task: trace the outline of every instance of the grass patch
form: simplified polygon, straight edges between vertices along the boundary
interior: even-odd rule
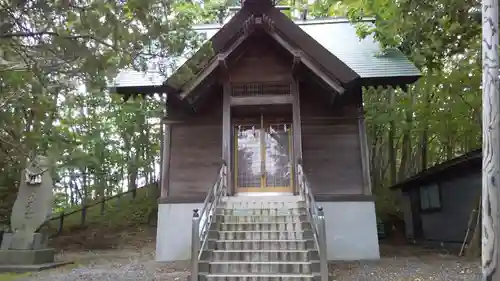
[[[30,273],[0,273],[0,281],[8,281],[15,280],[21,277],[26,277],[32,274]]]
[[[66,234],[78,230],[90,229],[95,227],[102,228],[114,228],[118,229],[148,223],[151,214],[155,212],[157,208],[156,191],[156,186],[137,189],[137,193],[134,199],[131,192],[120,197],[114,198],[104,203],[104,209],[102,212],[102,204],[97,204],[86,209],[86,214],[85,223],[82,223],[82,212],[77,212],[64,218],[62,234]],[[58,219],[50,222],[49,228],[52,233],[57,232],[60,222]],[[66,210],[66,213],[71,212]]]

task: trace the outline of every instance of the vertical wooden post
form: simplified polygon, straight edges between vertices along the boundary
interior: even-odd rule
[[[299,159],[302,159],[302,138],[301,134],[302,132],[301,127],[300,104],[300,100],[299,81],[295,78],[292,79],[290,90],[291,88],[292,100],[292,114],[293,118],[292,122],[293,144],[293,175],[295,176],[294,180],[295,186],[293,187],[295,193],[300,192],[298,187],[299,183],[297,167]]]
[[[499,121],[500,123],[499,108],[499,84],[498,45],[499,41],[498,34],[498,0],[482,0],[482,22],[483,26],[482,55],[483,68],[482,91],[483,91],[482,100],[483,113],[482,115],[483,133],[482,158],[483,156],[482,179],[482,265],[483,280],[490,281],[500,281],[500,270],[498,267],[499,256],[500,250],[499,238],[500,215],[499,217],[500,189],[500,144],[499,140],[500,134]]]
[[[162,120],[161,125],[163,128],[162,132],[163,132],[161,143],[162,143],[161,148],[161,162],[160,181],[160,185],[161,189],[160,196],[162,198],[167,197],[169,193],[169,184],[170,160],[171,138],[172,130],[171,125],[168,121],[168,95],[165,104],[165,116]]]
[[[55,235],[58,235],[62,233],[64,226],[64,222],[65,214],[63,210],[60,214],[59,224],[59,228],[57,234]]]
[[[157,180],[156,189],[156,195],[157,199],[162,197],[161,196],[161,189],[164,176],[163,175],[164,147],[164,139],[163,139],[165,128],[164,124],[163,117],[160,120],[160,127],[159,131],[160,143],[160,159],[159,163],[160,167],[159,176]],[[165,116],[165,112],[162,115]]]
[[[365,114],[364,110],[362,92],[363,90],[361,86],[358,86],[355,91],[359,98],[359,102],[357,115],[358,121],[358,133],[360,149],[360,153],[362,170],[362,174],[363,184],[362,188],[363,194],[368,195],[372,195],[372,186],[370,170],[370,157],[369,155],[370,151],[368,143],[368,138],[366,132]]]
[[[233,184],[233,169],[231,163],[231,115],[231,107],[230,103],[231,87],[228,79],[226,78],[223,83],[223,114],[222,121],[223,125],[222,136],[222,157],[225,162],[227,166],[227,185],[228,195],[234,195]]]
[[[366,132],[366,127],[363,108],[361,106],[360,111],[360,116],[358,116],[358,125],[360,145],[361,161],[362,162],[363,192],[366,195],[371,195],[372,193],[371,179],[370,168],[370,164],[369,160],[370,158],[369,153],[368,142]]]
[[[86,221],[87,213],[87,209],[86,200],[81,210],[81,225],[85,225]]]

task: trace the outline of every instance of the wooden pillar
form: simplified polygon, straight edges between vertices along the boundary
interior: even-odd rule
[[[359,138],[361,158],[362,169],[363,185],[363,194],[368,195],[372,194],[371,178],[370,169],[370,164],[369,160],[370,158],[369,153],[368,142],[366,132],[366,127],[364,115],[364,111],[362,105],[361,106],[359,111],[358,122],[358,126]]]
[[[293,141],[293,161],[294,181],[295,185],[294,187],[294,192],[299,193],[298,186],[299,186],[298,181],[297,170],[296,168],[298,164],[302,159],[302,145],[301,126],[300,103],[300,97],[299,82],[295,77],[291,84],[292,103],[293,117],[292,123]]]
[[[234,195],[233,184],[233,172],[231,152],[231,112],[230,103],[231,87],[228,79],[225,79],[223,83],[223,112],[222,121],[223,125],[222,134],[222,158],[225,162],[227,166],[227,177],[228,191],[228,195]]]
[[[162,132],[161,141],[161,153],[160,184],[161,188],[160,197],[163,198],[169,196],[169,186],[170,180],[169,181],[170,168],[170,160],[171,142],[172,126],[168,118],[168,101],[166,101],[165,106],[165,117],[161,121]]]
[[[482,164],[482,256],[482,266],[483,280],[494,281],[500,280],[500,269],[498,265],[500,257],[500,217],[499,213],[500,193],[500,119],[499,112],[500,108],[499,89],[499,56],[498,52],[499,44],[498,7],[498,0],[482,0],[482,19],[483,29],[482,52],[483,73],[482,88],[482,123],[483,135],[482,155],[483,159]]]

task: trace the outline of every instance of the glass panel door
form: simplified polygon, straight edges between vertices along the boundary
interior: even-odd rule
[[[266,188],[271,189],[270,191],[287,191],[291,190],[292,184],[292,166],[291,147],[292,149],[291,140],[291,124],[271,124],[266,127],[265,132],[265,177],[266,183],[265,181]]]
[[[238,125],[235,129],[235,152],[236,154],[235,159],[236,175],[237,191],[241,191],[259,189],[262,185],[262,175],[263,177],[262,168],[262,139],[260,126],[254,125]]]
[[[261,118],[261,124],[249,125],[236,125],[234,129],[235,137],[234,153],[235,169],[236,192],[292,192],[293,183],[292,154],[292,131],[291,124],[287,123],[273,124],[269,123],[265,125],[263,115]]]

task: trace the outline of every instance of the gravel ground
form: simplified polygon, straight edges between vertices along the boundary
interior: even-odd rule
[[[149,245],[140,250],[134,249],[72,253],[62,254],[59,258],[65,260],[73,260],[77,264],[56,269],[41,272],[24,278],[15,279],[21,281],[37,280],[42,281],[71,281],[82,280],[86,281],[139,280],[183,281],[188,280],[188,262],[182,262],[167,264],[159,264],[154,261],[154,249]],[[383,257],[380,261],[372,262],[331,264],[330,281],[416,281],[481,281],[481,276],[478,262],[469,261],[451,256],[434,253],[427,253],[416,256],[407,255],[401,256]]]
[[[461,260],[455,257],[447,257],[425,256],[423,257],[383,257],[380,261],[374,262],[343,264],[336,264],[332,265],[331,275],[334,276],[329,280],[336,281],[395,281],[466,281],[482,281],[480,271],[479,264],[475,262],[469,262]]]

